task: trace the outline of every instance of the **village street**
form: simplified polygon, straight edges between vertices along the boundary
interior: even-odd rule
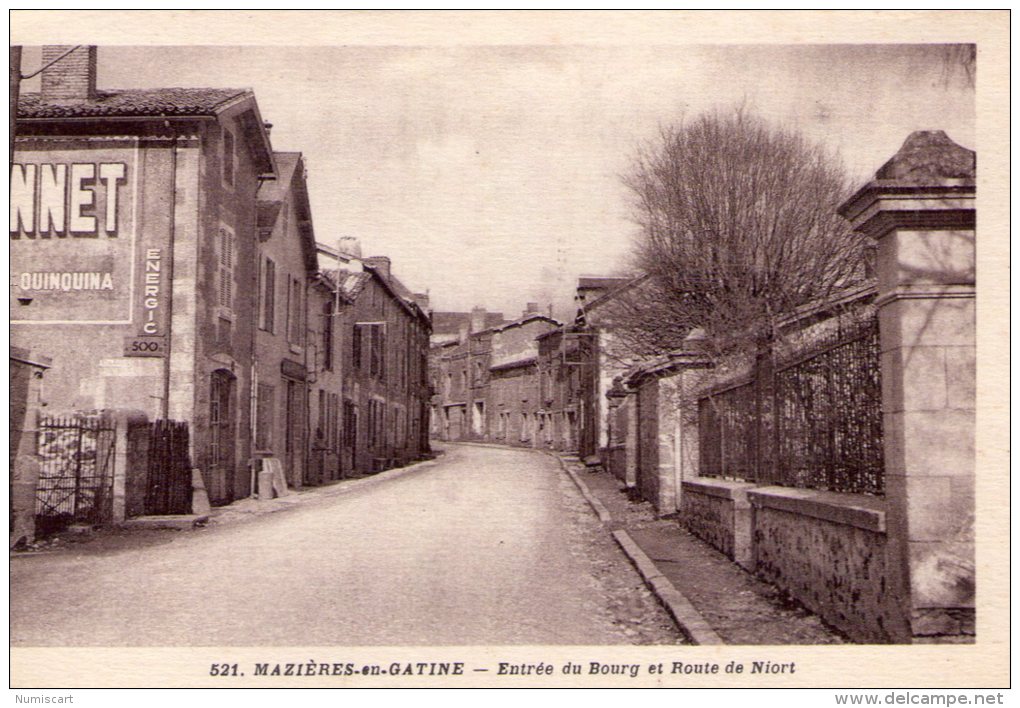
[[[11,641],[14,646],[320,645],[507,644],[666,644],[680,641],[678,632],[553,457],[527,451],[450,445],[438,461],[403,476],[339,495],[323,495],[282,512],[185,532],[164,531],[157,542],[110,552],[82,549],[11,558]]]

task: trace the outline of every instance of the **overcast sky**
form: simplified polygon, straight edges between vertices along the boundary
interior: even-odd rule
[[[638,144],[654,136],[659,124],[743,103],[772,121],[798,126],[806,135],[838,151],[853,174],[863,181],[891,156],[913,129],[943,129],[962,146],[975,147],[974,93],[959,76],[947,75],[939,47],[915,45],[844,45],[752,46],[731,45],[706,47],[396,47],[99,47],[99,88],[176,86],[253,87],[263,117],[273,123],[274,149],[305,153],[317,239],[334,245],[341,234],[360,238],[365,255],[390,255],[395,273],[416,291],[430,291],[435,309],[468,309],[475,303],[516,316],[528,300],[554,304],[557,316],[568,316],[577,275],[619,272],[625,266],[634,228],[628,217],[628,197],[619,180]],[[38,67],[38,50],[25,49],[23,72]],[[37,90],[37,78],[22,90]]]

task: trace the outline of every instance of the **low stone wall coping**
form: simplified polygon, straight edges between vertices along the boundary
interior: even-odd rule
[[[709,496],[732,500],[737,508],[743,508],[748,506],[747,492],[759,488],[753,483],[703,477],[693,479],[683,480],[682,485],[684,490]]]
[[[770,486],[755,488],[746,492],[751,504],[757,507],[774,509],[791,513],[805,515],[833,523],[847,525],[882,534],[886,533],[886,506],[884,498],[865,495]]]

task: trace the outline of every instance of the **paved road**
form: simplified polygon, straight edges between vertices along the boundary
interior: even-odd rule
[[[330,645],[666,644],[680,641],[674,627],[553,458],[533,452],[471,446],[449,446],[440,461],[398,478],[338,496],[328,496],[248,521],[187,532],[166,532],[171,541],[108,552],[68,552],[11,558],[11,644],[23,646]]]

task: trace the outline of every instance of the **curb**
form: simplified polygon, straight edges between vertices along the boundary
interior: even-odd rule
[[[328,497],[341,495],[359,489],[374,486],[383,482],[398,478],[436,464],[435,458],[418,462],[402,467],[389,470],[367,477],[351,481],[347,484],[332,485],[323,491],[322,496]]]
[[[625,529],[619,528],[604,505],[593,495],[580,477],[568,467],[560,456],[542,450],[559,461],[561,467],[573,481],[599,518],[610,530],[615,540],[634,565],[647,585],[667,609],[680,629],[697,645],[721,645],[726,644],[689,600],[684,596],[641,549]]]
[[[292,490],[287,495],[258,502],[259,506],[253,510],[230,509],[230,506],[218,507],[221,511],[210,514],[208,520],[214,526],[228,525],[241,521],[245,521],[264,514],[272,513],[304,504],[335,497],[371,487],[421,470],[436,464],[436,459],[429,459],[354,480],[342,480],[336,484],[314,488],[308,492],[303,493]]]

